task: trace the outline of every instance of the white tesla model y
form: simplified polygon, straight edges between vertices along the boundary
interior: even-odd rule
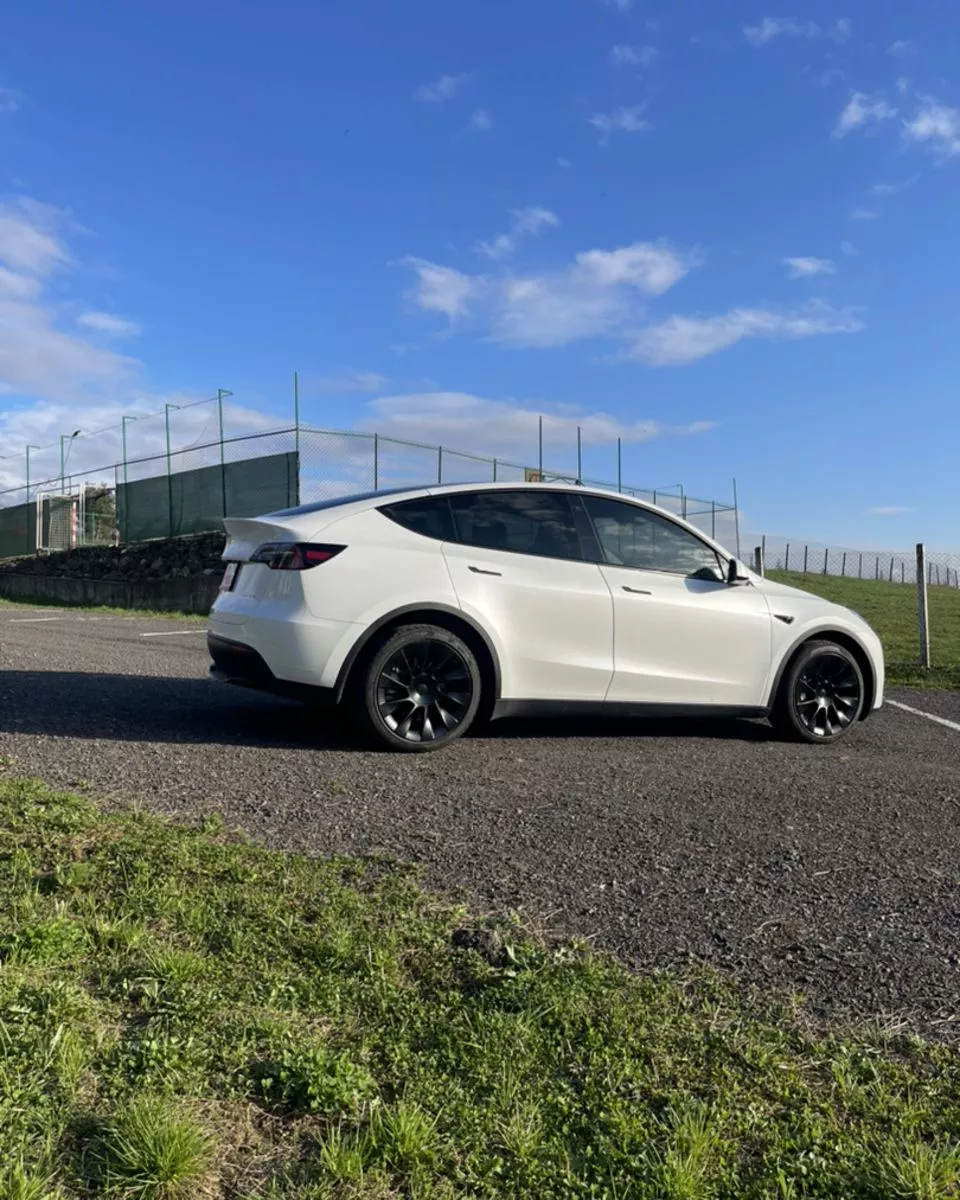
[[[440,749],[465,733],[478,717],[557,714],[768,717],[784,735],[815,743],[835,742],[883,702],[884,666],[880,641],[863,619],[844,607],[759,577],[691,525],[656,507],[612,493],[582,487],[534,483],[428,487],[349,496],[249,519],[226,519],[225,575],[208,624],[211,672],[217,679],[308,700],[348,706],[358,722],[383,745],[406,752]]]

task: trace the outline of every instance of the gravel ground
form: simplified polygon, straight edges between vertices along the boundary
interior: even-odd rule
[[[155,810],[182,815],[216,811],[269,845],[323,853],[384,851],[422,863],[431,886],[466,889],[493,909],[513,908],[561,933],[586,936],[638,965],[665,964],[693,955],[757,983],[804,991],[817,1014],[896,1015],[921,1032],[960,1037],[960,821],[960,733],[895,709],[884,709],[834,749],[782,744],[760,723],[500,724],[436,756],[404,757],[361,751],[341,730],[297,706],[208,682],[203,634],[187,623],[0,608],[0,755],[60,786],[85,783],[106,799],[136,798]],[[958,698],[898,688],[892,698],[960,721]]]

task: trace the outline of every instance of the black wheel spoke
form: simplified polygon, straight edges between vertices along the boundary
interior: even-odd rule
[[[845,731],[855,718],[862,700],[862,685],[854,666],[843,653],[824,651],[807,663],[797,679],[793,699],[793,709],[799,724],[815,739],[830,740]]]
[[[433,637],[402,646],[384,663],[376,683],[376,701],[381,720],[397,737],[410,742],[436,742],[448,737],[456,731],[469,711],[474,694],[473,683],[467,663],[455,647]]]

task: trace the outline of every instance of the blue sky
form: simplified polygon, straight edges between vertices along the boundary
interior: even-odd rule
[[[727,497],[735,474],[752,527],[852,545],[960,544],[955,527],[960,363],[956,285],[960,260],[960,10],[946,1],[791,5],[637,0],[354,0],[349,4],[84,0],[6,0],[0,29],[0,480],[19,484],[22,447],[213,392],[229,387],[235,429],[290,419],[292,370],[300,371],[305,419],[330,427],[362,427],[535,461],[536,412],[548,414],[549,458],[569,462],[580,422],[589,474],[614,476],[613,439],[624,438],[625,477],[642,486],[682,481],[695,495]],[[71,453],[94,460],[102,445],[87,437]],[[138,452],[149,434],[128,427]]]

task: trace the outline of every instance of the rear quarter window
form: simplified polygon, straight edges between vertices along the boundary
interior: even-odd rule
[[[448,498],[444,497],[424,497],[381,507],[379,511],[402,527],[420,535],[439,540],[455,540],[455,531]]]

